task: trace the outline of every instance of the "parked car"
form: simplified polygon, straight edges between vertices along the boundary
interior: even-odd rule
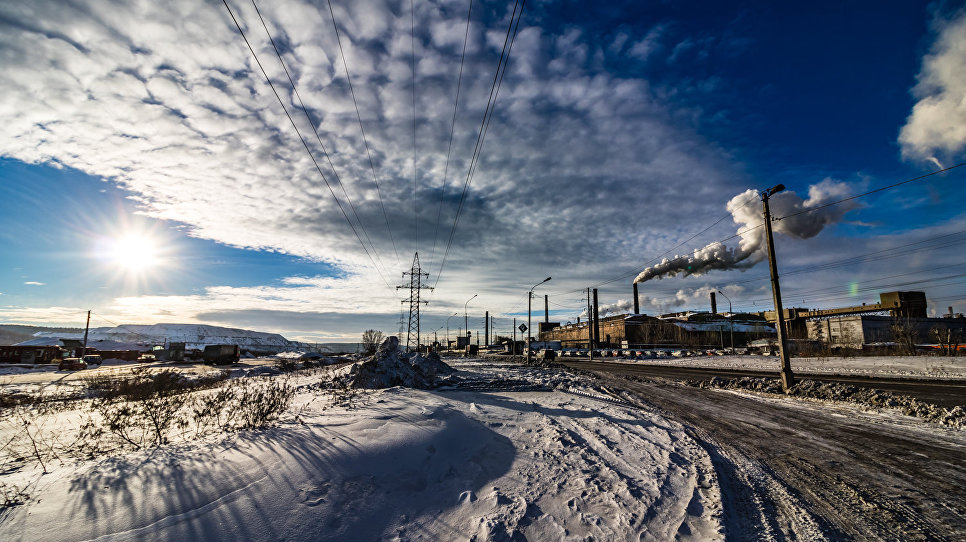
[[[86,366],[100,366],[102,362],[102,357],[99,355],[84,355],[82,359]]]
[[[79,358],[64,358],[60,363],[57,370],[81,370],[87,368],[87,364],[83,359]]]

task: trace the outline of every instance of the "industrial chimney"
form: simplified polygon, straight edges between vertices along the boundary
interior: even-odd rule
[[[635,282],[633,285],[634,313],[635,314],[640,314],[639,306],[638,291],[638,284]]]
[[[713,314],[717,314],[716,297],[715,291],[710,293],[711,309],[711,313]]]

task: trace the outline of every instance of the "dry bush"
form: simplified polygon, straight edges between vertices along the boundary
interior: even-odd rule
[[[274,422],[289,406],[295,394],[295,388],[286,382],[281,382],[272,379],[263,382],[244,380],[235,385],[236,412],[240,419],[239,426],[248,429],[262,427]]]

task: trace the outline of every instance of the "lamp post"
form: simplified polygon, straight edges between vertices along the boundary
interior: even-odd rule
[[[449,336],[448,338],[449,332],[449,320],[453,317],[459,315],[455,311],[452,315],[447,318],[446,325],[446,330],[447,330],[446,334],[447,346],[447,350],[449,350]]]
[[[467,314],[467,306],[469,302],[476,298],[478,294],[474,294],[470,299],[469,298],[465,304],[464,302],[464,327],[466,331],[467,335],[467,346],[469,346],[469,332]]]
[[[733,314],[732,303],[729,297],[719,290],[718,293],[723,296],[728,300],[729,304],[729,314],[730,334],[730,338],[731,354],[734,355],[734,349],[733,326]]]
[[[536,284],[529,290],[528,297],[528,319],[527,342],[527,361],[529,364],[532,360],[532,350],[531,346],[532,342],[532,330],[531,311],[533,291],[539,285],[551,280],[551,276]]]

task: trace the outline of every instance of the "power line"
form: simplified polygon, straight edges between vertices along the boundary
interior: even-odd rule
[[[393,248],[397,263],[399,265],[399,256],[390,225],[385,205],[377,179],[374,164],[357,101],[355,96],[350,74],[343,48],[341,41],[341,37],[330,0],[327,0],[329,10],[336,35],[340,53],[346,73],[347,82],[357,115],[373,179],[383,212],[388,232]]]
[[[441,219],[441,211],[445,195],[445,191],[448,175],[448,169],[451,157],[452,148],[455,134],[455,128],[461,89],[462,76],[465,59],[466,48],[468,41],[468,33],[471,17],[473,2],[474,1],[470,0],[469,5],[464,35],[464,41],[461,56],[454,110],[451,125],[451,133],[448,146],[446,162],[444,168],[444,175],[441,186],[437,217],[434,233],[432,252],[429,261],[431,265],[435,255],[435,250],[437,243],[439,226]]]
[[[775,217],[773,221],[778,221],[825,208],[900,186],[964,166],[966,162],[964,162],[926,174],[895,183],[856,195],[802,210],[779,217]],[[644,266],[648,266],[659,258],[679,248],[734,214],[730,213],[682,243],[647,262]],[[764,226],[763,222],[739,231],[735,234],[715,242],[722,243],[737,238]],[[626,273],[620,276],[597,283],[596,286],[612,283],[630,276],[636,272]],[[583,291],[579,289],[571,291],[558,293],[557,295],[566,295]],[[756,196],[744,203],[741,207],[745,206],[758,197]]]
[[[411,51],[412,73],[412,100],[413,122],[412,138],[413,146],[413,203],[415,248],[413,252],[418,252],[418,224],[419,220],[417,202],[417,155],[416,138],[417,126],[416,103],[416,70],[415,47],[415,21],[414,0],[411,0]]]
[[[836,205],[859,198],[875,193],[893,188],[955,169],[960,167],[966,165],[966,161],[955,165],[913,178],[909,179],[876,189],[860,194],[852,196],[818,206],[805,209],[774,219],[777,221],[822,209],[831,206]]]
[[[516,0],[511,15],[503,47],[491,87],[490,93],[479,131],[476,143],[467,173],[453,225],[434,285],[437,285],[441,277],[455,234],[460,216],[464,205],[467,192],[478,162],[490,121],[492,117],[496,102],[506,70],[513,43],[516,37],[526,0]],[[517,9],[519,4],[519,13]]]
[[[710,225],[699,231],[684,241],[653,258],[641,266],[632,271],[613,278],[596,283],[592,287],[608,284],[628,278],[641,272],[636,269],[642,267],[646,268],[659,259],[685,245],[716,226],[724,220],[733,216],[732,212],[722,216]],[[736,209],[741,209],[758,198],[757,193]],[[584,288],[579,289],[555,294],[556,295],[568,295],[574,293],[582,292]],[[724,240],[733,238],[762,226],[761,225],[741,232]]]
[[[223,0],[223,3],[256,62],[271,88],[288,119],[296,132],[306,151],[326,185],[329,191],[366,254],[372,263],[374,268],[388,288],[392,289],[369,250],[366,246],[333,189],[297,126],[284,104],[278,92],[257,56],[252,46],[227,2],[227,0]]]
[[[321,138],[319,133],[306,108],[295,83],[267,26],[257,6],[255,0],[251,0],[254,8],[271,43],[277,57],[286,75],[299,102],[300,106],[316,137],[322,150],[323,154],[334,174],[336,180],[341,188],[349,206],[373,252],[380,263],[382,263],[378,253],[351,199],[348,194],[344,183],[341,179]]]

